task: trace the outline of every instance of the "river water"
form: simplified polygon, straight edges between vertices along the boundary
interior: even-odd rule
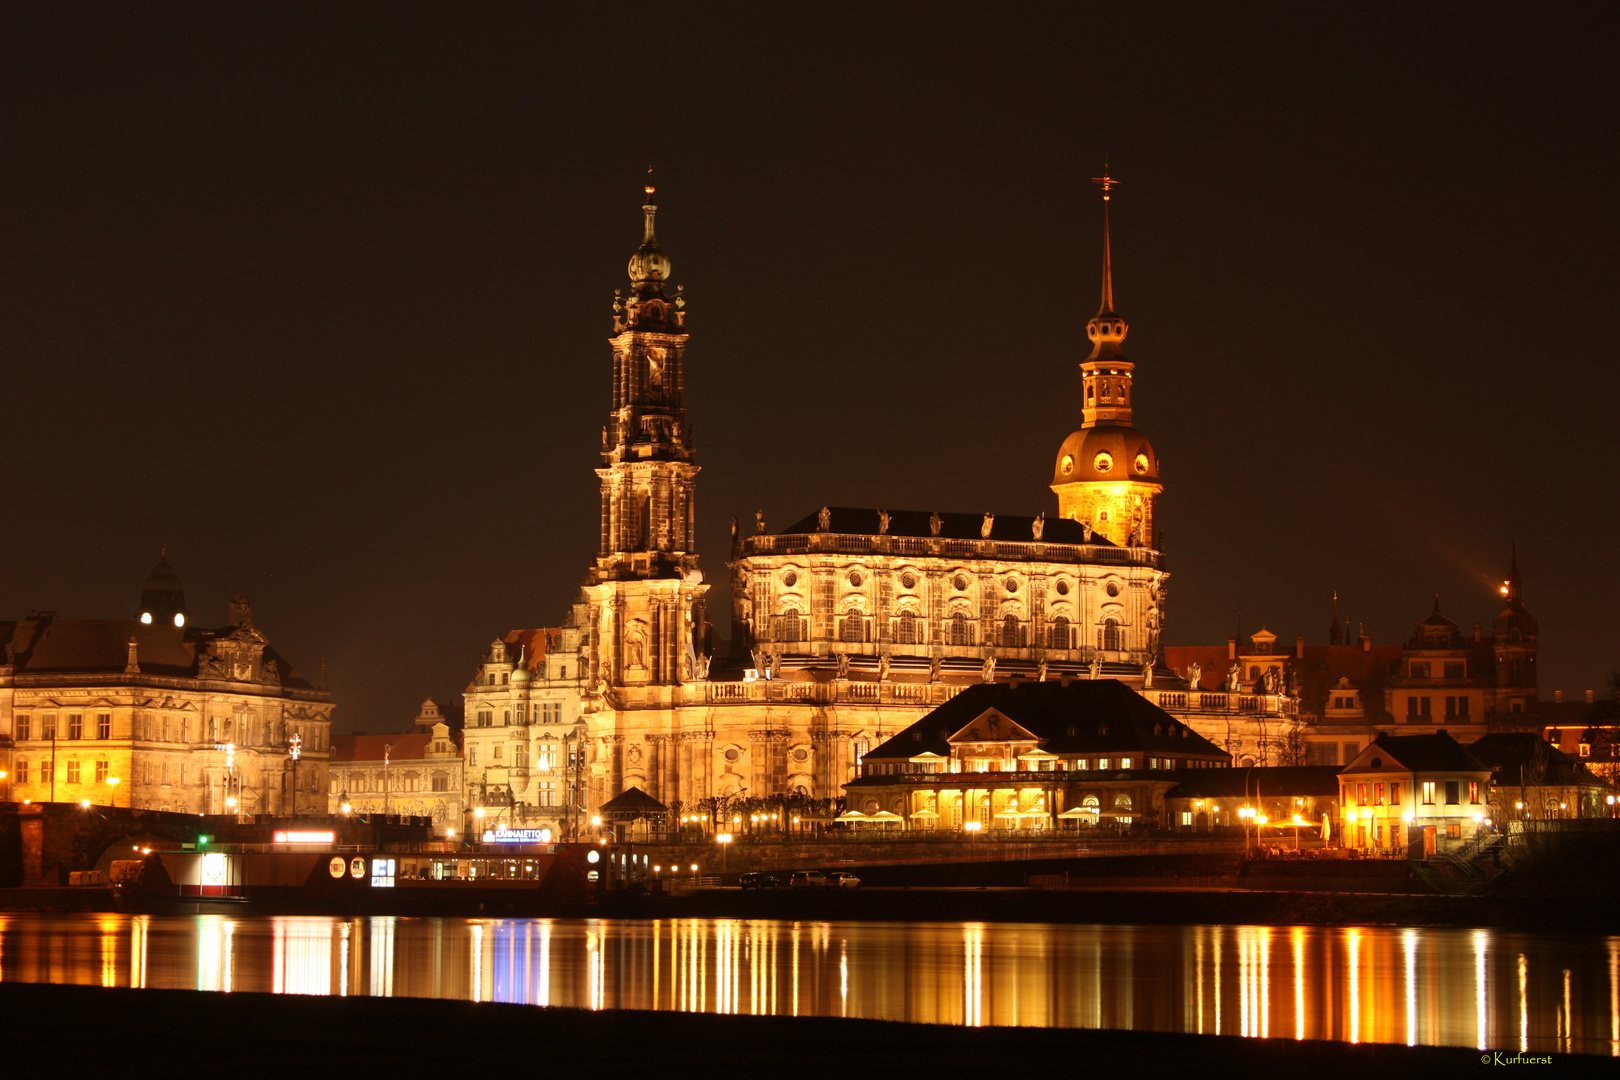
[[[817,922],[712,919],[604,920],[167,916],[0,914],[0,980],[223,991],[433,997],[557,1006],[859,1017],[928,1023],[1106,1028],[1284,1038],[1466,1046],[1489,1050],[1620,1055],[1620,937],[1448,929]]]

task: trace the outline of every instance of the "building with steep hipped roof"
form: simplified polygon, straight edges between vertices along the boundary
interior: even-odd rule
[[[324,812],[332,700],[324,685],[312,684],[269,644],[244,596],[231,601],[228,626],[203,628],[191,622],[181,581],[164,556],[146,580],[133,619],[65,620],[48,614],[0,624],[5,660],[0,666],[0,745],[11,800],[76,801],[193,813],[257,813]]]
[[[1219,769],[1231,764],[1227,753],[1117,679],[982,684],[965,689],[865,755],[860,776],[844,787],[848,809],[867,815],[894,813],[911,827],[955,829],[972,820],[984,829],[1045,830],[1068,823],[1076,827],[1166,825],[1165,794],[1181,782],[1182,770]]]

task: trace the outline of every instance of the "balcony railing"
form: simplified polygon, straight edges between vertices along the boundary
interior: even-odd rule
[[[930,706],[942,704],[959,693],[962,687],[939,683],[851,682],[843,680],[828,682],[769,680],[762,679],[754,681],[703,683],[705,702],[709,704],[792,702],[823,704],[881,704]]]

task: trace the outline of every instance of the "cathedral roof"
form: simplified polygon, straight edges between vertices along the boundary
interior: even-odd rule
[[[933,512],[909,510],[891,510],[887,535],[905,537],[932,537],[962,540],[986,539],[982,534],[985,517],[982,513],[939,513],[940,528],[937,534],[932,531]],[[821,529],[818,510],[778,531],[776,535],[795,535],[821,532],[879,536],[882,510],[864,508],[829,507],[828,528]],[[1094,532],[1088,541],[1081,523],[1049,516],[1045,521],[1040,542],[1060,544],[1090,544],[1096,546],[1113,546],[1101,532]],[[1010,542],[1033,542],[1033,516],[994,514],[989,539]]]

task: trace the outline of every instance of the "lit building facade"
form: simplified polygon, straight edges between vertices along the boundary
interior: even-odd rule
[[[64,620],[46,614],[0,625],[5,652],[0,671],[0,726],[11,800],[74,801],[191,813],[286,813],[297,812],[325,813],[332,702],[329,692],[302,677],[257,628],[245,597],[231,602],[229,624],[219,629],[193,626],[180,582],[165,558],[153,569],[132,619]]]
[[[1114,309],[1106,205],[1102,305],[1086,327],[1093,349],[1080,365],[1081,427],[1059,446],[1051,487],[1059,500],[1056,516],[825,507],[776,532],[757,513],[751,529],[732,527],[732,657],[716,656],[708,626],[706,582],[693,545],[697,464],[684,402],[688,311],[656,236],[656,210],[649,187],[642,245],[629,262],[630,289],[614,301],[611,411],[602,432],[597,553],[578,599],[543,651],[559,657],[561,676],[539,664],[537,646],[512,635],[494,643],[466,693],[468,802],[528,814],[545,805],[542,782],[579,787],[575,805],[586,812],[634,785],[667,805],[735,794],[837,796],[858,774],[862,756],[970,686],[1016,680],[1119,680],[1196,731],[1251,760],[1270,761],[1294,717],[1294,701],[1283,686],[1195,689],[1162,661],[1167,572],[1155,540],[1154,502],[1162,490],[1157,453],[1133,423],[1133,368],[1121,351],[1128,327]],[[561,725],[538,736],[534,697],[543,691],[564,703]],[[576,735],[582,752],[538,771],[540,749]]]
[[[378,735],[358,734],[335,737],[331,748],[326,809],[329,814],[430,816],[438,833],[460,832],[463,826],[463,797],[465,786],[460,742],[436,704],[430,700],[424,702],[411,732]]]
[[[1477,838],[1488,815],[1487,799],[1492,770],[1444,731],[1430,734],[1394,736],[1381,734],[1339,772],[1342,845],[1371,853],[1388,849],[1399,854],[1411,844],[1425,858],[1455,850]]]

